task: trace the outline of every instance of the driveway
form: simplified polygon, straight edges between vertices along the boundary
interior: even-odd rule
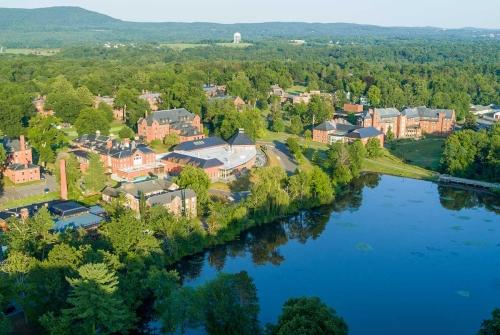
[[[55,176],[51,175],[43,174],[45,180],[32,184],[24,185],[20,185],[12,186],[4,188],[3,193],[0,197],[0,204],[12,200],[16,200],[28,197],[36,194],[40,194],[45,193],[45,189],[47,189],[51,192],[58,190],[58,185]]]
[[[294,161],[287,147],[284,143],[277,141],[273,142],[258,142],[262,145],[265,145],[268,151],[266,152],[270,155],[274,155],[280,163],[280,164],[287,173],[288,174],[294,174],[298,166]]]

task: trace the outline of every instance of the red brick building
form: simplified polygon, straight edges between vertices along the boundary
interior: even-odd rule
[[[439,135],[442,136],[448,135],[454,130],[456,122],[455,110],[438,109],[434,109],[423,107],[408,108],[400,112],[395,108],[375,108],[365,112],[360,119],[360,125],[366,127],[370,126],[380,130],[386,134],[390,131],[393,133],[395,138],[418,138],[425,134]]]
[[[152,175],[160,175],[164,173],[164,166],[156,161],[156,154],[147,146],[143,144],[136,144],[135,141],[128,143],[122,143],[105,136],[97,135],[84,135],[74,141],[78,149],[73,151],[79,162],[82,170],[87,168],[89,159],[85,152],[92,152],[98,154],[103,162],[107,172],[118,179],[130,181],[137,178]]]
[[[11,140],[5,137],[2,141],[8,155],[7,160],[7,167],[5,168],[4,175],[10,179],[15,184],[36,181],[40,180],[41,177],[40,172],[40,167],[33,164],[32,154],[32,150],[26,143],[25,138],[22,134],[18,140]]]
[[[178,134],[181,142],[203,139],[205,136],[203,132],[203,127],[199,116],[190,112],[183,108],[178,109],[173,109],[154,112],[148,115],[144,118],[139,119],[138,124],[138,135],[149,143],[154,140],[159,140],[161,141],[168,135],[173,133]]]
[[[355,114],[363,112],[363,108],[364,106],[360,104],[353,104],[346,103],[343,107],[344,112],[349,113],[353,113]]]
[[[314,141],[326,144],[331,144],[339,141],[344,143],[351,142],[358,139],[365,144],[371,138],[378,138],[383,147],[384,141],[384,133],[373,127],[362,127],[353,125],[344,120],[339,121],[329,120],[331,121],[326,121],[317,126],[313,130],[313,141]]]

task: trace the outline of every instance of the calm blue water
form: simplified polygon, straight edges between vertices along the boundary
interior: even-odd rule
[[[486,197],[467,191],[439,187],[433,183],[386,176],[370,176],[368,180],[360,181],[348,196],[337,200],[336,208],[305,214],[282,223],[259,228],[243,234],[240,241],[215,249],[179,265],[179,270],[185,277],[185,285],[198,285],[215,277],[218,271],[231,273],[246,270],[254,280],[258,290],[261,308],[260,318],[263,324],[275,321],[280,313],[282,304],[290,297],[303,296],[319,296],[347,321],[352,335],[381,334],[385,335],[418,334],[475,334],[484,318],[489,316],[494,307],[500,307],[500,222],[498,197]]]

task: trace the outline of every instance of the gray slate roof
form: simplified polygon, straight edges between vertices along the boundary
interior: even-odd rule
[[[149,180],[135,183],[127,183],[120,186],[119,190],[129,194],[135,197],[135,198],[139,198],[142,192],[146,197],[149,194],[170,190],[179,188],[176,184],[170,182],[163,179],[153,179]]]
[[[195,114],[190,112],[183,108],[177,108],[179,109],[162,110],[151,113],[145,118],[149,127],[155,120],[160,124],[169,124],[187,122],[191,122],[195,116]]]
[[[38,166],[30,163],[31,164],[21,164],[13,163],[7,166],[9,167],[6,167],[10,170],[16,171],[20,171],[28,169],[38,168]]]
[[[171,161],[169,162],[179,163],[183,165],[188,165],[204,169],[223,165],[223,162],[217,159],[204,159],[190,156],[175,152],[172,152],[162,157],[162,160]]]
[[[420,107],[411,108],[407,108],[402,111],[402,114],[408,117],[409,118],[424,118],[437,119],[439,115],[439,113],[444,113],[446,119],[451,119],[453,115],[453,110],[445,109],[436,109],[428,108],[424,106],[418,106]]]
[[[356,129],[348,133],[346,136],[352,138],[357,138],[361,139],[362,138],[366,138],[375,137],[381,135],[382,133],[381,131],[373,127],[366,127],[362,128]]]
[[[148,204],[152,205],[150,206],[157,205],[163,205],[171,203],[176,198],[191,198],[196,197],[196,193],[191,189],[186,188],[188,189],[178,190],[174,191],[157,195],[151,197],[146,200]]]
[[[381,118],[397,117],[398,116],[401,114],[398,109],[394,108],[377,108],[373,109],[379,114]]]
[[[211,147],[228,145],[227,144],[227,143],[219,137],[210,137],[202,139],[184,142],[178,145],[174,148],[177,151],[190,151],[203,149]]]
[[[345,134],[355,129],[359,128],[359,126],[352,125],[347,123],[340,123],[332,121],[325,121],[319,125],[314,128],[314,129],[322,131],[333,131],[337,134],[340,135]]]
[[[227,142],[231,145],[234,146],[242,145],[243,146],[250,145],[254,145],[255,144],[253,140],[252,140],[245,134],[243,129],[240,129],[239,131],[230,138],[229,138]]]

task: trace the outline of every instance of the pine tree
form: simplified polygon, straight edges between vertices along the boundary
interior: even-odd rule
[[[74,333],[97,334],[108,334],[120,332],[124,332],[130,327],[130,314],[118,293],[118,280],[116,275],[113,271],[109,270],[107,265],[103,263],[91,263],[81,266],[78,271],[79,278],[66,278],[73,289],[68,298],[67,301],[72,307],[63,310],[63,318],[70,320]]]

